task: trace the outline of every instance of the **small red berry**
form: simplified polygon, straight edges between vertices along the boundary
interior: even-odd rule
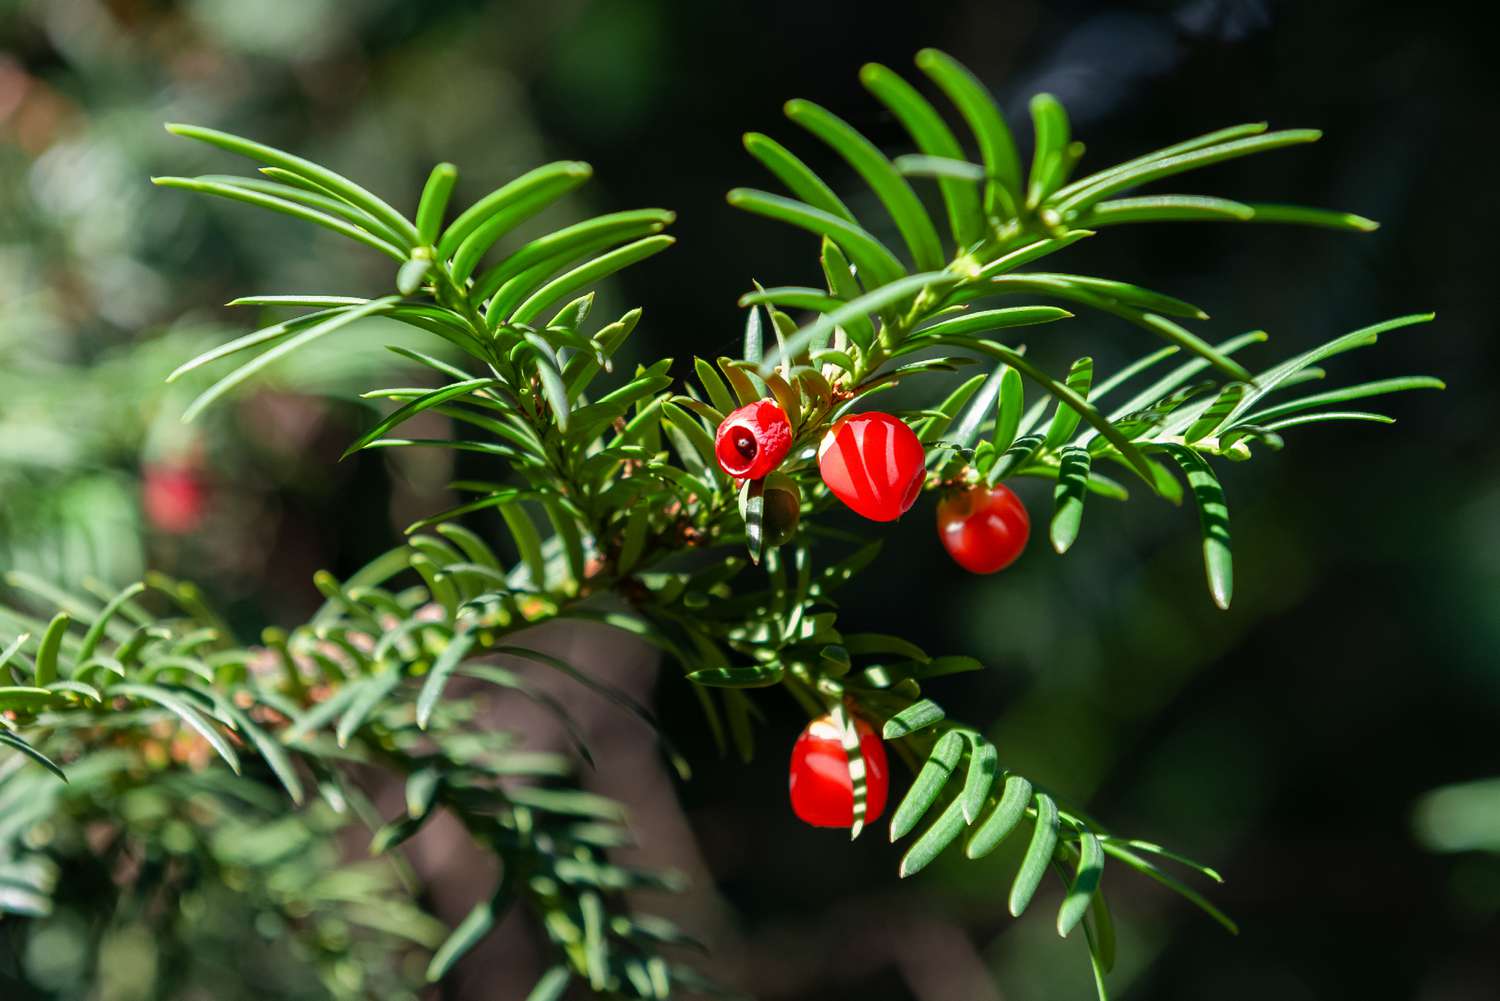
[[[840,419],[826,434],[819,448],[819,467],[823,479],[835,496],[857,513],[871,520],[885,522],[897,519],[912,506],[920,492],[925,473],[925,453],[917,436],[904,422],[886,413],[869,412]]]
[[[144,471],[142,489],[142,503],[147,518],[157,530],[171,534],[185,534],[196,530],[201,524],[207,512],[208,504],[207,488],[197,469],[182,465],[148,465]]]
[[[790,796],[793,809],[798,818],[815,827],[850,828],[853,823],[853,785],[840,727],[830,714],[814,719],[803,731],[793,746],[790,770]],[[881,738],[869,723],[856,717],[855,722],[866,773],[866,822],[874,822],[883,812],[888,794],[889,776],[886,756]]]
[[[761,479],[776,468],[785,457],[792,443],[793,432],[785,411],[774,401],[765,399],[743,406],[730,413],[719,426],[716,437],[715,450],[720,467],[730,476],[742,479]]]
[[[1028,512],[1018,497],[1005,485],[990,487],[976,485],[951,493],[940,501],[937,510],[937,524],[942,543],[954,560],[967,570],[980,574],[994,573],[1010,565],[1023,551],[1028,541],[1030,525]]]

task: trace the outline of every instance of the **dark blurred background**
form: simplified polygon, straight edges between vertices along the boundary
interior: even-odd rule
[[[568,209],[576,215],[656,204],[677,210],[679,247],[616,280],[599,308],[646,306],[636,351],[717,355],[738,337],[737,296],[752,284],[817,284],[816,244],[802,233],[730,210],[722,193],[735,185],[774,186],[739,146],[749,128],[779,136],[852,193],[848,175],[780,117],[784,99],[812,97],[900,153],[901,131],[858,86],[859,65],[880,60],[910,76],[916,49],[933,44],[964,60],[1002,99],[1024,149],[1027,98],[1048,89],[1068,106],[1090,170],[1231,123],[1324,128],[1322,143],[1215,167],[1173,190],[1344,208],[1381,221],[1374,235],[1214,224],[1113,229],[1057,265],[1155,287],[1206,307],[1213,338],[1266,328],[1253,368],[1387,316],[1435,309],[1439,319],[1337,361],[1346,381],[1420,372],[1448,380],[1449,391],[1395,399],[1395,428],[1328,425],[1291,437],[1286,452],[1225,470],[1237,556],[1235,608],[1220,614],[1204,592],[1194,514],[1145,498],[1091,509],[1078,545],[1061,560],[1038,537],[1022,563],[994,579],[968,577],[941,554],[922,508],[889,533],[883,557],[843,600],[844,627],[898,630],[932,651],[977,654],[989,671],[933,686],[933,696],[985,725],[1006,763],[1084,805],[1106,825],[1201,857],[1228,877],[1211,895],[1242,925],[1234,938],[1180,900],[1117,867],[1105,876],[1122,936],[1115,995],[1135,999],[1408,998],[1454,1001],[1500,997],[1500,855],[1500,793],[1482,785],[1423,800],[1431,789],[1500,773],[1500,614],[1500,464],[1496,463],[1491,259],[1497,197],[1486,139],[1497,95],[1491,39],[1466,6],[1192,0],[1172,3],[955,2],[881,11],[867,3],[633,1],[498,3],[301,0],[3,0],[0,28],[0,562],[58,578],[128,579],[149,565],[203,580],[244,627],[295,621],[316,604],[312,569],[347,571],[395,542],[401,525],[444,502],[445,459],[333,461],[370,413],[351,399],[394,369],[383,330],[275,372],[265,386],[191,432],[176,422],[187,397],[161,388],[160,377],[199,348],[251,328],[257,318],[217,307],[238,293],[379,293],[393,283],[388,261],[257,212],[149,187],[149,174],[243,170],[227,157],[164,134],[163,120],[225,127],[330,163],[409,211],[432,162],[454,160],[469,199],[545,159],[585,159],[597,174]],[[690,692],[666,676],[656,698],[700,769],[678,792],[694,841],[645,841],[642,856],[712,872],[677,913],[702,916],[729,978],[765,998],[953,1001],[1083,999],[1093,991],[1081,939],[1058,940],[1044,910],[1013,923],[1003,905],[1012,859],[946,859],[906,885],[880,829],[855,842],[798,826],[785,805],[785,752],[800,724],[796,707],[769,693],[756,763],[717,760]],[[1085,349],[1109,367],[1150,346],[1139,330],[1088,316],[1030,345],[1054,370]],[[472,969],[463,997],[508,997],[490,971]],[[642,827],[675,831],[673,818],[643,817]]]

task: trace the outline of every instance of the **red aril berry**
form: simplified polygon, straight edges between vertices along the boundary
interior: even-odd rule
[[[956,562],[969,571],[980,574],[994,573],[1008,566],[1021,554],[1028,540],[1030,525],[1028,512],[1018,497],[1005,485],[990,487],[976,485],[953,492],[940,501],[937,510],[937,523],[942,544]]]
[[[171,534],[186,534],[198,529],[206,515],[208,506],[207,487],[196,469],[183,465],[148,465],[144,470],[142,488],[142,504],[148,520],[157,530]]]
[[[897,519],[912,506],[920,492],[925,474],[925,453],[917,436],[904,422],[886,413],[869,412],[839,419],[825,436],[819,448],[819,465],[822,478],[834,495],[858,514],[875,521],[885,522]]]
[[[720,467],[731,477],[751,480],[763,478],[780,464],[790,449],[793,433],[786,412],[774,401],[765,399],[743,406],[730,413],[717,428],[715,451]]]
[[[793,809],[798,818],[815,827],[850,828],[853,823],[853,785],[840,727],[830,714],[812,720],[793,745],[790,770],[790,796]],[[883,812],[888,795],[889,777],[886,756],[881,738],[866,721],[856,718],[855,723],[866,773],[866,799],[865,822],[874,822]]]

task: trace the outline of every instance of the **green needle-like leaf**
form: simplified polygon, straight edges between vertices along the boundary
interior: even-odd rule
[[[1015,828],[1024,815],[1032,794],[1032,784],[1023,777],[1012,775],[1007,778],[997,805],[987,818],[974,831],[966,844],[966,856],[972,860],[982,857],[993,851]]]
[[[470,252],[476,262],[488,246],[507,230],[587,180],[593,174],[589,164],[575,161],[561,161],[535,168],[488,194],[458,216],[443,233],[437,245],[439,256],[446,259],[453,256],[465,242],[483,227],[488,227],[488,234],[474,244],[479,253]]]
[[[345,306],[365,305],[369,301],[364,299],[348,299],[335,307],[281,322],[251,333],[204,352],[180,366],[167,376],[166,382],[173,382],[185,374],[219,359],[262,344],[282,338],[346,311]],[[228,305],[239,305],[249,303],[258,303],[273,297],[259,297],[255,299],[238,299]],[[299,298],[299,301],[288,301],[285,305],[305,305],[310,303]]]
[[[1058,914],[1057,927],[1060,936],[1066,937],[1087,913],[1093,896],[1097,893],[1102,875],[1105,856],[1098,837],[1091,832],[1085,830],[1079,832],[1079,860],[1076,872]]]
[[[394,670],[388,670],[383,673],[357,682],[350,686],[353,694],[339,718],[335,730],[336,741],[340,747],[347,747],[350,740],[395,689],[401,680],[400,674]]]
[[[928,759],[892,817],[890,828],[890,840],[894,842],[909,833],[933,804],[960,762],[964,748],[964,739],[958,731],[950,730],[939,739]]]
[[[918,342],[927,337],[966,337],[986,332],[1020,326],[1043,324],[1069,318],[1075,314],[1055,306],[1022,306],[971,312],[948,318],[918,329],[912,335],[913,341]]]
[[[1102,984],[1102,976],[1113,969],[1116,957],[1116,936],[1113,920],[1104,893],[1094,893],[1088,910],[1093,919],[1092,923],[1085,921],[1084,926],[1094,964],[1096,979],[1102,1001],[1107,1001]]]
[[[537,289],[522,284],[508,285],[512,280],[524,275],[534,276],[537,286],[552,276],[551,272],[580,257],[628,241],[658,233],[675,219],[675,213],[660,209],[645,209],[604,215],[569,226],[531,241],[482,274],[474,283],[474,298],[489,299],[503,286],[507,287],[511,308]],[[508,312],[502,303],[496,309]]]
[[[389,415],[345,449],[341,458],[346,458],[365,448],[372,442],[416,415],[446,402],[472,394],[481,389],[498,384],[491,378],[475,378],[445,386],[412,400]]]
[[[930,177],[945,181],[962,181],[971,184],[984,181],[986,176],[984,167],[962,159],[918,154],[908,154],[895,157],[892,163],[904,177]]]
[[[1224,879],[1217,870],[1156,844],[1135,839],[1106,838],[1102,839],[1123,845],[1134,851],[1150,853],[1177,862],[1218,883],[1223,883]]]
[[[1108,854],[1162,884],[1197,906],[1232,934],[1238,934],[1236,923],[1195,890],[1164,871],[1150,861],[1141,857],[1117,842],[1103,841],[1103,850]]]
[[[917,196],[905,179],[879,150],[855,129],[827,110],[810,101],[794,100],[787,103],[785,109],[788,118],[810,131],[846,160],[871,188],[891,216],[906,243],[918,270],[930,271],[940,269],[945,263],[942,247],[931,221]]]
[[[751,132],[744,135],[743,142],[745,149],[771,171],[796,197],[814,208],[851,223],[858,221],[828,185],[801,160],[772,138],[759,133]]]
[[[31,640],[31,633],[23,633],[14,639],[0,651],[0,670],[5,669],[19,653],[22,647]]]
[[[401,247],[392,244],[386,240],[339,218],[295,202],[239,185],[181,177],[152,177],[152,183],[158,186],[194,191],[243,202],[316,224],[376,249],[397,260],[405,261],[407,255]]]
[[[416,721],[419,728],[426,728],[448,682],[474,644],[473,632],[463,631],[454,634],[435,661],[421,689],[416,704]]]
[[[1314,413],[1298,415],[1268,422],[1260,426],[1264,431],[1273,432],[1295,426],[1332,421],[1360,421],[1387,424],[1394,423],[1394,419],[1388,416],[1376,413],[1356,411],[1322,411]]]
[[[110,689],[111,694],[154,703],[170,711],[205,739],[236,774],[240,773],[241,767],[238,755],[233,747],[215,727],[198,709],[172,692],[159,686],[126,682],[114,684]]]
[[[737,408],[736,400],[730,394],[726,385],[710,363],[701,358],[694,358],[694,370],[710,401],[721,413],[727,414]]]
[[[997,105],[984,86],[973,74],[951,57],[935,49],[922,49],[916,56],[916,64],[952,101],[973,132],[978,144],[990,183],[985,208],[990,217],[1012,215],[1021,200],[1022,183],[1020,165],[1011,133]]]
[[[1228,418],[1231,412],[1235,409],[1247,388],[1244,383],[1232,383],[1224,387],[1207,408],[1188,427],[1183,433],[1183,443],[1192,444],[1215,433]]]
[[[1014,916],[1019,917],[1029,904],[1052,859],[1058,840],[1058,810],[1052,798],[1044,793],[1037,793],[1035,797],[1036,813],[1034,832],[1012,886],[1009,898],[1009,911]]]
[[[285,170],[302,178],[359,208],[400,234],[408,241],[415,241],[417,233],[415,226],[387,203],[348,179],[315,163],[260,143],[216,130],[190,125],[172,123],[165,126],[170,133],[204,142]]]
[[[848,259],[836,243],[824,236],[821,242],[820,262],[830,291],[836,298],[846,302],[855,300],[862,295],[863,289]],[[842,327],[849,339],[863,350],[868,350],[874,342],[875,333],[873,324],[867,315],[851,317]],[[852,364],[845,364],[846,371],[852,368]]]
[[[67,783],[68,779],[63,769],[48,757],[19,736],[0,727],[0,747],[7,747],[20,753],[45,768],[58,778]]]
[[[1332,404],[1342,403],[1374,396],[1419,389],[1445,389],[1445,383],[1433,377],[1419,376],[1373,381],[1284,402],[1246,416],[1235,422],[1236,426],[1257,425],[1302,411]]]
[[[534,350],[537,372],[543,395],[551,412],[551,417],[559,431],[567,432],[571,410],[567,388],[562,376],[560,361],[549,343],[540,335],[530,331],[524,331],[522,337]]]
[[[1245,395],[1228,422],[1231,426],[1259,400],[1298,374],[1340,353],[1374,344],[1380,334],[1415,324],[1430,322],[1436,314],[1427,313],[1406,315],[1362,328],[1341,336],[1276,366],[1254,378],[1252,387]]]
[[[1085,447],[1067,446],[1062,449],[1059,455],[1060,462],[1054,496],[1054,511],[1050,526],[1050,539],[1057,553],[1065,553],[1076,539],[1080,527],[1085,498],[1090,478],[1091,454]]]
[[[879,312],[903,302],[928,288],[940,289],[959,281],[958,276],[943,272],[928,272],[897,279],[818,317],[813,323],[801,329],[786,341],[785,352],[793,356],[807,349],[810,345],[831,334],[836,327],[845,326],[860,317]],[[762,373],[770,370],[771,365],[762,363]]]
[[[399,300],[392,296],[373,300],[361,306],[346,310],[319,322],[282,341],[221,379],[198,396],[185,410],[182,417],[183,422],[190,422],[211,404],[276,361],[315,341],[335,332],[366,317],[379,314]]]
[[[527,996],[526,1001],[559,1001],[572,983],[572,972],[565,966],[559,965],[550,969],[541,977]]]
[[[905,708],[885,722],[882,735],[885,740],[895,740],[928,727],[942,720],[945,715],[941,707],[929,699],[923,699]]]
[[[1227,160],[1292,145],[1316,141],[1322,135],[1318,130],[1302,129],[1269,133],[1238,139],[1160,159],[1118,171],[1084,186],[1064,197],[1060,191],[1054,207],[1061,214],[1080,210],[1118,191],[1140,186],[1162,178]]]
[[[952,801],[939,816],[937,820],[915,841],[903,857],[899,869],[899,877],[905,878],[922,870],[956,839],[966,826],[961,796]]]
[[[1144,222],[1249,221],[1255,218],[1255,210],[1247,204],[1221,198],[1183,195],[1155,195],[1100,201],[1073,221],[1073,225],[1085,229],[1097,229],[1112,225]]]
[[[752,563],[758,564],[763,556],[765,543],[764,526],[764,479],[747,480],[744,487],[744,519],[748,554]]]
[[[532,588],[538,590],[545,589],[547,582],[540,537],[532,520],[520,503],[514,500],[507,499],[499,508],[529,575]]]
[[[699,669],[688,674],[688,679],[696,684],[712,687],[733,688],[755,688],[772,686],[781,682],[784,677],[784,669],[778,665],[763,666],[757,665],[741,667],[723,667]]]
[[[659,234],[637,240],[600,256],[550,281],[518,306],[508,319],[511,324],[529,324],[548,309],[572,295],[590,288],[608,276],[663,251],[675,243],[675,238]]]
[[[996,452],[1004,453],[1014,444],[1021,420],[1024,406],[1024,386],[1021,374],[1013,368],[1007,365],[1003,370],[998,401],[998,410],[995,431],[992,442]]]
[[[429,246],[435,244],[441,228],[442,220],[457,178],[457,169],[452,163],[439,163],[432,170],[421,194],[416,215],[417,240],[420,245]]]
[[[43,633],[34,662],[34,675],[33,680],[36,686],[44,688],[57,680],[59,655],[64,636],[72,618],[65,612],[58,612],[48,625]]]
[[[1111,411],[1109,418],[1112,422],[1119,421],[1143,408],[1156,403],[1184,384],[1194,375],[1206,368],[1209,363],[1205,358],[1194,358],[1181,365],[1138,393],[1127,402]],[[1251,344],[1264,342],[1268,336],[1262,331],[1253,331],[1214,345],[1216,350],[1227,357]]]
[[[1026,206],[1031,209],[1037,207],[1063,179],[1067,164],[1067,152],[1071,139],[1069,119],[1063,107],[1052,95],[1043,93],[1034,96],[1030,104],[1035,136],[1033,160],[1026,192]]]
[[[1055,449],[1072,436],[1080,421],[1080,414],[1060,401],[1044,438],[1043,447],[1047,449]],[[1066,386],[1080,397],[1087,398],[1093,377],[1093,360],[1087,356],[1073,361],[1065,380]]]
[[[978,733],[967,732],[966,737],[970,745],[970,760],[965,779],[965,783],[958,799],[966,826],[972,824],[978,817],[988,797],[998,771],[998,750]]]
[[[305,799],[303,785],[290,756],[283,747],[230,699],[219,695],[214,702],[219,711],[228,716],[237,731],[247,738],[283,787],[294,804],[301,805]]]
[[[260,167],[261,177],[249,177],[227,174],[199,175],[196,180],[230,185],[238,188],[261,192],[285,200],[296,202],[344,220],[398,248],[406,247],[409,242],[400,232],[361,209],[338,197],[307,179],[278,167]]]
[[[938,113],[915,88],[893,71],[882,65],[870,63],[860,70],[860,80],[901,122],[921,150],[931,158],[962,161],[964,153],[961,145]],[[981,238],[984,230],[984,214],[978,194],[971,181],[939,176],[939,185],[948,213],[950,229],[959,248],[966,247]]]
[[[1265,133],[1268,127],[1267,123],[1260,122],[1233,126],[1189,139],[1142,155],[1080,179],[1065,186],[1056,193],[1059,198],[1065,197],[1112,177],[1182,154]]]
[[[490,933],[498,919],[508,910],[513,898],[503,887],[493,898],[478,903],[443,942],[434,954],[426,970],[426,978],[431,984],[440,981],[462,957]],[[562,982],[565,988],[567,980],[565,976]]]
[[[1212,469],[1197,450],[1177,444],[1163,444],[1162,448],[1176,461],[1186,475],[1198,507],[1203,544],[1204,563],[1210,595],[1221,609],[1227,609],[1232,599],[1233,586],[1232,553],[1230,541],[1228,510],[1222,489]]]
[[[828,238],[841,248],[855,264],[866,287],[882,285],[898,280],[907,273],[894,254],[873,236],[853,222],[806,203],[751,189],[737,188],[728,193],[727,200],[732,206],[790,224]]]
[[[983,342],[973,346],[980,350],[1004,361],[1040,385],[1060,401],[1078,413],[1115,447],[1132,468],[1154,489],[1159,489],[1156,469],[1134,444],[1082,396],[1064,384],[1057,381],[1029,362],[1018,352],[999,345]]]
[[[1344,231],[1373,232],[1379,228],[1378,222],[1353,213],[1305,207],[1293,205],[1277,205],[1262,203],[1250,203],[1253,214],[1251,221],[1270,223],[1286,223],[1313,226]]]

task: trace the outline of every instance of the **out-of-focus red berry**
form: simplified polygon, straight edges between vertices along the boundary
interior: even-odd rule
[[[790,796],[793,809],[798,818],[815,827],[850,828],[853,823],[853,785],[839,725],[829,714],[810,722],[794,744],[790,767]],[[866,721],[856,718],[855,723],[866,773],[866,822],[873,822],[882,814],[888,797],[889,775],[885,750],[880,737]]]
[[[886,413],[868,412],[840,419],[826,434],[819,448],[819,467],[823,479],[835,496],[857,513],[871,520],[885,522],[897,519],[912,506],[920,492],[925,473],[925,452],[915,433],[902,421]]]
[[[142,501],[147,519],[155,529],[170,534],[184,534],[192,532],[201,526],[208,510],[208,489],[199,471],[190,466],[159,464],[146,466],[143,474]]]
[[[1028,541],[1030,525],[1028,512],[1018,497],[1007,487],[1002,484],[991,487],[977,485],[953,492],[940,501],[937,510],[937,525],[942,544],[955,561],[964,568],[978,574],[994,573],[1010,565],[1023,551]]]
[[[782,462],[790,448],[793,436],[791,424],[784,410],[774,401],[765,399],[744,406],[728,414],[717,430],[715,451],[720,467],[731,477],[753,480],[763,478]]]

